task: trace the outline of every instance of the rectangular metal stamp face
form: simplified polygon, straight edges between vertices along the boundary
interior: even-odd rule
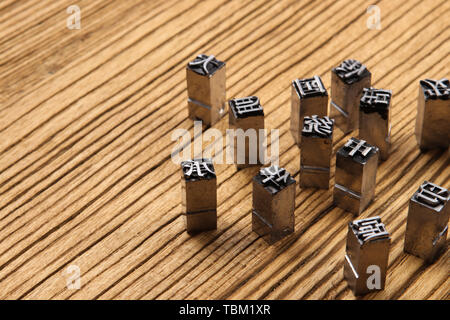
[[[300,171],[300,187],[304,188],[308,187],[312,187],[325,189],[329,189],[330,172],[332,149],[334,121],[326,116],[324,117],[319,117],[316,115],[311,116],[305,116],[303,124],[301,144]]]
[[[275,166],[262,168],[259,172],[253,179],[253,198],[252,221],[252,230],[262,237],[267,242],[271,244],[294,232],[295,189],[295,181],[286,169]]]
[[[344,277],[355,295],[363,295],[378,290],[383,290],[385,283],[388,261],[390,241],[390,237],[380,217],[371,217],[366,219],[356,220],[349,223],[344,264]]]
[[[182,175],[181,183],[182,191],[182,211],[186,219],[186,226],[188,233],[195,233],[201,231],[216,229],[217,221],[217,216],[216,212],[217,204],[217,195],[216,176],[211,159],[194,159],[181,162]]]
[[[415,131],[416,139],[421,150],[433,149],[437,148],[442,149],[447,149],[450,145],[450,81],[444,78],[440,80],[426,79],[420,81],[417,113]]]
[[[343,61],[340,65],[332,69],[331,84],[331,96],[330,117],[335,119],[336,125],[338,127],[346,134],[358,128],[359,126],[359,103],[362,93],[363,88],[369,88],[371,85],[371,74],[367,68],[359,61],[353,59],[349,59]]]
[[[230,110],[229,115],[229,128],[234,130],[233,144],[234,154],[234,162],[237,168],[239,169],[254,165],[263,164],[265,160],[261,158],[264,154],[263,149],[264,137],[261,137],[259,130],[264,129],[264,111],[262,106],[261,106],[259,98],[255,96],[248,97],[232,99],[228,102]]]
[[[445,246],[448,230],[448,224],[450,213],[450,207],[449,202],[450,198],[450,194],[449,190],[427,181],[425,181],[414,194],[410,199],[405,236],[404,251],[411,254],[419,257],[430,263],[434,262],[440,255]]]
[[[214,125],[225,114],[226,108],[226,86],[225,63],[216,59],[213,55],[206,55],[202,54],[197,56],[194,60],[188,63],[186,70],[187,87],[188,95],[188,109],[190,118],[196,120],[201,120],[207,125]]]
[[[339,207],[358,215],[369,205],[373,198],[375,192],[376,176],[379,153],[378,148],[369,144],[365,141],[354,138],[350,138],[344,146],[339,149],[336,155],[336,164],[335,183],[333,195],[333,201]]]
[[[300,146],[301,137],[301,133],[303,126],[303,120],[305,116],[309,116],[316,115],[320,117],[327,116],[328,112],[328,94],[324,85],[319,76],[313,76],[315,77],[304,79],[297,79],[292,82],[291,105],[291,122],[290,129],[296,144]]]
[[[385,160],[388,158],[391,144],[391,138],[390,109],[392,97],[392,91],[372,88],[364,88],[362,96],[360,100],[359,117],[359,138],[364,140],[373,145],[378,147],[380,151],[380,159]]]

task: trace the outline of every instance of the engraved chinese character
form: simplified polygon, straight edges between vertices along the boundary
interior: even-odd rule
[[[374,106],[379,105],[383,105],[387,106],[389,105],[392,93],[390,90],[377,89],[371,88],[364,88],[363,91],[363,95],[361,99],[361,102],[367,105],[371,105]]]
[[[271,183],[275,186],[279,188],[287,185],[285,184],[289,181],[290,175],[284,168],[279,168],[278,166],[274,165],[273,166],[260,169],[260,174],[265,178],[261,181],[265,186]]]
[[[196,57],[196,59],[188,64],[192,69],[198,69],[198,68],[206,75],[210,74],[212,70],[213,70],[220,67],[220,64],[218,60],[216,60],[215,56],[213,55],[206,56],[208,55],[201,54]]]
[[[253,113],[258,113],[263,111],[263,110],[260,104],[259,98],[255,96],[251,96],[251,97],[240,98],[232,100],[232,104],[237,114],[242,115]]]
[[[365,140],[360,140],[353,138],[351,138],[344,146],[345,149],[349,150],[349,154],[352,158],[353,157],[358,154],[359,154],[364,157],[368,157],[367,156],[374,148],[371,146],[367,145]]]
[[[429,182],[426,182],[420,186],[419,190],[416,195],[416,199],[420,202],[424,204],[428,205],[432,207],[436,207],[440,205],[443,205],[445,201],[447,201],[449,196],[449,192],[445,189],[439,186]]]
[[[317,115],[314,115],[310,117],[309,116],[305,116],[304,121],[304,126],[302,131],[305,133],[309,133],[319,135],[319,136],[328,137],[332,132],[333,121],[326,116],[322,118],[317,117]]]
[[[359,239],[363,242],[371,240],[384,238],[389,235],[384,225],[379,217],[372,217],[366,219],[356,220],[352,222],[352,228],[354,229],[355,233]]]
[[[294,84],[301,97],[305,97],[321,95],[326,95],[326,90],[319,76],[314,76],[313,78],[303,79],[298,79],[294,80]]]
[[[209,159],[193,159],[195,160],[190,160],[184,161],[181,163],[183,170],[185,176],[189,178],[206,177],[210,175],[216,176],[213,168],[212,161]]]
[[[362,76],[365,72],[366,70],[366,66],[361,64],[362,63],[358,61],[353,59],[347,59],[342,62],[339,66],[335,68],[336,73],[344,80],[348,80],[352,78],[358,78]]]
[[[424,94],[426,98],[436,99],[437,98],[447,99],[450,95],[450,83],[448,79],[442,78],[444,79],[439,80],[435,80],[429,79],[421,80],[420,83],[424,91]]]

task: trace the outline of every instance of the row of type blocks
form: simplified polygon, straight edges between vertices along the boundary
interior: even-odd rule
[[[331,110],[328,118],[328,94],[319,76],[303,79],[297,79],[292,82],[291,105],[291,132],[295,142],[301,148],[300,167],[300,187],[329,188],[331,155],[333,150],[333,131],[336,126],[346,134],[359,129],[358,139],[351,137],[336,153],[336,168],[333,201],[337,206],[358,215],[369,205],[375,193],[376,173],[379,160],[387,160],[391,145],[391,111],[392,91],[371,88],[371,74],[365,66],[358,61],[349,59],[344,61],[331,71]],[[390,237],[379,216],[350,222],[344,266],[344,275],[355,294],[359,295],[384,288],[388,260]],[[286,169],[276,166],[260,169],[253,182],[252,229],[269,243],[274,243],[294,231],[295,181]],[[410,200],[404,250],[432,263],[439,255],[445,245],[450,208],[448,204],[450,198],[448,190],[428,182],[424,182]],[[188,107],[190,118],[202,120],[207,126],[214,125],[226,112],[225,83],[225,63],[218,60],[213,56],[200,55],[187,65]],[[195,159],[182,162],[183,173],[182,190],[187,232],[193,233],[217,228],[217,210],[216,179],[213,165],[210,159]],[[415,134],[421,150],[436,148],[448,148],[450,140],[450,89],[448,79],[436,80],[427,79],[420,82]],[[244,153],[237,153],[238,140],[245,137],[245,131],[249,129],[264,129],[264,111],[257,96],[229,100],[229,128],[241,131],[234,138],[234,159],[238,169],[265,162],[262,158],[251,159],[260,153],[262,142],[259,135],[253,145],[247,145]],[[376,265],[381,277],[378,286],[369,287],[369,268]]]
[[[372,217],[349,222],[344,263],[344,276],[355,295],[361,295],[378,290],[384,289],[388,264],[390,241],[390,236],[380,217]],[[294,232],[295,226],[295,188],[296,182],[286,169],[275,166],[262,168],[253,179],[252,206],[251,214],[252,218],[252,230],[264,239],[267,243],[272,244]],[[404,251],[423,259],[428,263],[434,262],[439,256],[445,247],[448,230],[448,222],[450,214],[450,192],[446,189],[432,183],[425,181],[413,195],[410,199],[404,243]],[[214,167],[210,159],[195,159],[182,162],[182,197],[183,211],[186,221],[186,230],[191,234],[203,231],[213,230],[217,228],[217,194],[216,177]],[[371,283],[370,279],[375,273],[378,277],[378,283]]]

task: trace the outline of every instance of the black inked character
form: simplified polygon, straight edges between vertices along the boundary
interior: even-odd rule
[[[380,217],[365,218],[367,219],[356,220],[350,223],[351,227],[358,239],[364,243],[370,240],[381,239],[385,238],[389,236],[389,234],[386,230],[385,225],[381,221]]]
[[[442,78],[444,79],[438,80],[427,79],[419,81],[423,91],[426,99],[430,98],[431,99],[435,99],[439,98],[445,100],[449,98],[450,94],[450,83],[448,79]]]
[[[326,96],[327,92],[319,76],[314,76],[313,78],[303,79],[297,79],[293,81],[294,86],[297,92],[301,98],[320,96]]]
[[[290,180],[291,177],[289,173],[283,168],[279,168],[278,166],[274,165],[273,166],[260,169],[260,174],[263,178],[262,183],[266,186],[270,184],[274,185],[275,187],[280,188],[287,185],[287,184]]]
[[[347,59],[342,62],[339,66],[333,69],[333,70],[342,80],[348,84],[351,84],[358,81],[362,78],[368,75],[369,73],[365,65],[362,65],[359,61],[352,59]]]
[[[188,67],[197,73],[203,75],[208,75],[212,74],[224,65],[224,63],[218,60],[212,55],[207,55],[201,54],[196,57],[194,61],[190,62],[189,61]]]
[[[429,182],[425,181],[419,188],[419,189],[415,196],[418,202],[425,204],[434,208],[443,205],[449,198],[449,191],[439,186]]]
[[[263,115],[263,109],[257,96],[251,96],[249,97],[234,99],[230,100],[229,104],[234,113],[236,117],[244,117],[258,115]]]
[[[360,155],[364,158],[366,158],[372,150],[376,149],[375,148],[367,144],[365,140],[360,140],[353,138],[352,138],[344,145],[344,149],[349,152],[348,153],[349,156],[353,157],[356,155]]]
[[[333,126],[333,121],[326,116],[320,119],[317,115],[310,116],[305,116],[304,120],[304,124],[302,132],[305,136],[315,135],[323,137],[328,137],[332,134]]]
[[[185,178],[188,179],[197,179],[201,178],[206,179],[210,179],[215,177],[215,173],[213,165],[211,159],[196,159],[192,160],[183,161],[181,164]]]

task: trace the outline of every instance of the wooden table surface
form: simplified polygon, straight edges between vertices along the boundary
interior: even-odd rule
[[[199,53],[213,54],[227,63],[227,98],[257,94],[264,106],[266,129],[280,129],[280,164],[289,170],[298,182],[299,152],[289,131],[290,101],[290,80],[319,74],[330,91],[330,70],[346,58],[359,59],[372,71],[373,86],[393,90],[392,123],[393,151],[389,159],[379,166],[375,199],[361,217],[380,215],[392,237],[386,289],[364,297],[371,299],[449,299],[449,249],[430,267],[420,259],[402,253],[409,198],[425,179],[450,188],[449,151],[419,152],[414,135],[419,79],[449,77],[450,2],[445,0],[375,0],[371,1],[251,0],[154,0],[100,1],[78,0],[1,0],[0,9],[0,299],[355,299],[343,278],[343,263],[348,222],[354,219],[352,215],[332,205],[332,190],[296,189],[295,233],[270,247],[251,230],[251,179],[259,168],[249,168],[238,172],[233,165],[215,165],[218,176],[218,230],[191,237],[186,233],[181,208],[180,168],[171,161],[171,152],[176,143],[170,138],[176,128],[186,129],[193,133],[193,122],[187,118],[185,64]],[[65,9],[74,3],[81,8],[81,30],[69,30],[65,23],[70,16]],[[365,22],[372,15],[366,11],[371,3],[381,8],[381,30],[369,30]],[[79,267],[82,287],[78,290],[67,289],[66,282],[75,274],[67,271]],[[350,136],[337,131],[334,141],[334,153]],[[213,127],[225,132],[229,124],[227,115]]]

